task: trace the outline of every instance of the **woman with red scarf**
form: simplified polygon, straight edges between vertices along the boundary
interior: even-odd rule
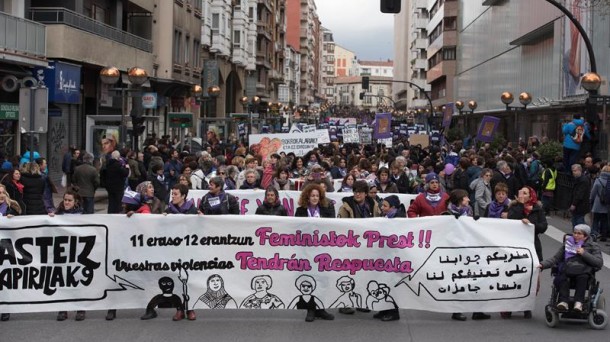
[[[543,260],[541,243],[539,235],[544,233],[547,229],[548,225],[544,211],[541,202],[539,202],[535,190],[528,186],[523,186],[518,192],[517,200],[511,202],[508,212],[508,219],[513,219],[520,220],[525,224],[533,224],[535,229],[534,242],[537,255],[540,262]],[[524,314],[525,318],[531,318],[531,311],[527,310]],[[502,313],[503,318],[510,318],[510,313]]]
[[[10,198],[18,203],[23,213],[25,210],[25,204],[23,200],[24,185],[21,182],[21,173],[19,169],[14,169],[8,172],[2,180],[2,182],[6,187],[6,191]]]

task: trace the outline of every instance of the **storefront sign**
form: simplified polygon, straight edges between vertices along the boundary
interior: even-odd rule
[[[19,118],[19,104],[9,103],[0,103],[0,120],[18,120]]]
[[[49,62],[49,68],[43,69],[44,76],[44,80],[43,80],[49,91],[48,97],[50,102],[72,104],[80,104],[81,102],[80,92],[81,82],[81,67],[77,65],[56,61]]]
[[[153,109],[157,108],[157,93],[149,92],[145,93],[143,93],[142,98],[142,104],[143,108],[148,109]]]
[[[168,113],[168,117],[169,125],[170,128],[192,128],[193,126],[193,114],[191,113],[187,113],[182,112],[178,113]]]

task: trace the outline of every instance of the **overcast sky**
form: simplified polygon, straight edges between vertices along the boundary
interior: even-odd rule
[[[380,0],[315,0],[318,14],[323,26],[329,29],[333,32],[335,43],[356,53],[358,59],[365,60],[382,60],[393,59],[393,32],[394,18],[393,14],[385,14],[380,12]]]

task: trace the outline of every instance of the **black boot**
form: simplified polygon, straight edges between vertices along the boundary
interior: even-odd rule
[[[8,321],[10,318],[10,314],[8,313],[2,313],[0,316],[0,321]]]
[[[110,321],[115,319],[116,317],[116,309],[111,309],[107,311],[107,315],[106,315],[105,319]]]
[[[145,314],[141,317],[141,320],[147,320],[152,319],[157,317],[157,314],[155,310],[153,309],[149,309],[151,310],[146,310]]]
[[[86,316],[86,311],[80,310],[78,311],[77,312],[75,318],[76,321],[81,321],[85,320]]]
[[[62,311],[58,312],[56,319],[58,321],[62,321],[66,320],[68,316],[67,311]]]
[[[307,322],[313,322],[315,319],[316,315],[316,311],[314,310],[309,310],[308,308],[307,313],[305,320]]]
[[[466,321],[467,319],[467,317],[462,313],[453,313],[451,317],[454,320],[462,321]]]
[[[386,322],[399,320],[400,318],[398,309],[393,309],[389,310],[384,310],[380,312],[382,314],[380,318],[380,320]]]
[[[339,308],[339,313],[344,314],[346,314],[351,315],[355,313],[355,309],[353,308],[347,307],[343,307],[345,308]]]
[[[331,314],[327,312],[323,309],[319,309],[315,311],[315,317],[320,318],[324,320],[334,320],[334,315]]]
[[[491,316],[482,312],[474,312],[472,316],[472,319],[475,320],[483,320],[490,319],[491,317]]]

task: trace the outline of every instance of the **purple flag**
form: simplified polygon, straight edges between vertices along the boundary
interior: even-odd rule
[[[500,122],[500,118],[491,116],[484,116],[479,127],[477,136],[477,140],[490,143],[493,141],[493,137],[499,126]]]
[[[451,124],[453,113],[454,115],[455,109],[454,103],[447,103],[445,106],[445,111],[444,109],[443,117],[442,126],[446,128],[449,128]]]
[[[391,138],[392,136],[391,124],[392,118],[391,113],[377,113],[375,117],[375,122],[373,134],[373,139],[384,139]]]

